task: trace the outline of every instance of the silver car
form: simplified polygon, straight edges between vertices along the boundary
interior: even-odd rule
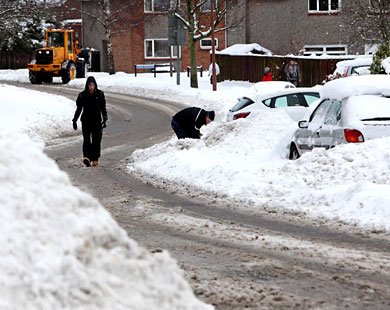
[[[307,120],[302,120],[298,122],[298,127],[289,146],[289,159],[297,159],[305,152],[310,151],[316,147],[328,149],[340,144],[347,143],[361,143],[368,139],[390,136],[390,98],[380,94],[372,94],[368,95],[359,95],[347,97],[341,100],[328,98],[322,100],[311,114]]]

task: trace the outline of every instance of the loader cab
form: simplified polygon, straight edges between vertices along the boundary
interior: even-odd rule
[[[49,48],[56,49],[61,63],[64,59],[67,60],[71,60],[76,61],[76,53],[73,35],[74,35],[73,30],[48,30],[46,33],[46,47]]]
[[[47,36],[46,40],[48,49],[49,48],[54,47],[64,47],[64,41],[65,33],[63,32],[49,32],[49,30],[46,34]]]

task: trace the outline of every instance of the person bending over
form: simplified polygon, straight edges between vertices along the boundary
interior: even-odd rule
[[[200,132],[200,128],[204,125],[206,125],[213,121],[215,117],[215,111],[207,111],[201,108],[197,107],[190,107],[177,112],[172,118],[171,124],[174,131],[178,139],[189,138],[195,139],[199,139],[202,135]]]

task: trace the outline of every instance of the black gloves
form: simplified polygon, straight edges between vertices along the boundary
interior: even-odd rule
[[[72,120],[73,124],[73,129],[76,130],[77,130],[77,121],[76,120]]]
[[[103,118],[103,120],[101,124],[102,124],[102,128],[106,128],[107,126],[106,121],[107,123],[108,118],[107,115],[104,115]]]

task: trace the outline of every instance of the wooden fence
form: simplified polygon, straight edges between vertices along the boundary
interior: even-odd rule
[[[322,83],[329,74],[333,73],[336,68],[336,63],[343,60],[354,59],[350,55],[343,58],[340,57],[332,59],[322,59],[298,57],[270,56],[257,55],[255,56],[235,56],[219,54],[216,54],[216,61],[220,68],[220,73],[218,81],[231,80],[240,80],[254,82],[258,82],[262,80],[265,67],[270,67],[273,79],[274,81],[286,81],[286,76],[284,70],[285,65],[289,62],[290,59],[294,59],[299,65],[302,76],[302,81],[298,86],[309,87]]]
[[[33,54],[19,51],[0,51],[0,69],[14,69],[27,68],[27,64],[32,60],[33,56]]]

